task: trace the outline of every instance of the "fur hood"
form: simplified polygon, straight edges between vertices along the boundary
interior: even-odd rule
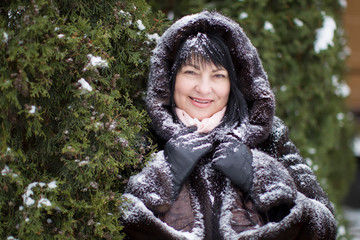
[[[147,95],[147,103],[148,111],[152,120],[152,126],[158,135],[166,141],[171,137],[173,133],[178,131],[182,127],[174,119],[170,111],[170,84],[171,68],[178,48],[181,42],[190,36],[199,32],[220,34],[229,48],[232,58],[237,77],[240,83],[239,88],[243,94],[248,104],[249,114],[249,124],[246,132],[245,141],[250,145],[255,146],[267,138],[271,129],[275,108],[275,99],[266,74],[263,68],[257,51],[240,26],[234,21],[216,12],[211,12],[205,11],[200,13],[184,17],[179,20],[170,27],[162,36],[153,52],[150,71]]]

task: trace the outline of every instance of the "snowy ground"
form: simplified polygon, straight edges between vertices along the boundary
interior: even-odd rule
[[[349,222],[349,230],[350,232],[353,236],[352,240],[360,240],[360,209],[356,209],[347,207],[344,207],[344,213],[347,220],[348,218]]]

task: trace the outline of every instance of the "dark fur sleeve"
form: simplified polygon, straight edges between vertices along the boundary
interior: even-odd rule
[[[153,155],[153,158],[147,167],[146,167],[139,173],[135,175],[130,178],[125,192],[131,194],[135,196],[143,202],[146,207],[155,213],[162,213],[168,210],[172,203],[171,196],[173,195],[172,188],[172,179],[169,166],[164,158],[163,151],[161,151]]]
[[[306,164],[304,160],[301,156],[298,149],[288,137],[288,129],[282,120],[276,117],[274,119],[272,130],[268,139],[263,144],[261,148],[263,150],[278,160],[286,168],[293,179],[296,185],[298,191],[304,194],[305,196],[318,201],[325,205],[333,213],[333,208],[326,194],[318,182],[316,177],[314,173],[310,167]]]

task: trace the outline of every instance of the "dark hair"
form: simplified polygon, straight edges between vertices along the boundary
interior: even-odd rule
[[[175,104],[174,101],[174,91],[176,76],[179,70],[187,62],[194,61],[200,64],[207,64],[212,63],[217,67],[223,67],[228,71],[230,82],[230,93],[224,120],[223,122],[228,123],[242,122],[244,118],[248,115],[247,103],[242,93],[239,88],[239,82],[237,78],[229,49],[222,38],[214,34],[203,33],[199,32],[197,35],[193,35],[184,40],[177,51],[171,70],[170,89],[171,87],[171,105],[174,111]]]

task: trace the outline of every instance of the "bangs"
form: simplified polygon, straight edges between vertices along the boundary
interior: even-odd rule
[[[214,36],[205,34],[200,32],[195,36],[189,37],[180,47],[174,62],[172,70],[173,73],[178,71],[183,65],[192,64],[196,64],[200,66],[208,65],[213,64],[218,68],[226,68],[227,62],[225,54],[226,50],[219,42],[220,40]]]
[[[189,55],[184,61],[180,62],[180,66],[179,69],[187,65],[193,65],[203,67],[203,68],[211,65],[215,65],[215,68],[218,69],[224,69],[224,66],[223,66],[221,61],[215,61],[208,55],[204,55],[194,51],[189,54]]]

